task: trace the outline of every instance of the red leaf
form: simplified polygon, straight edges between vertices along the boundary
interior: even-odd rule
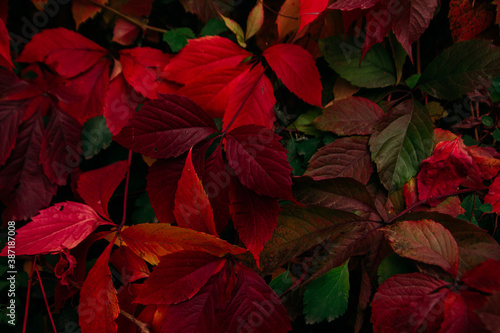
[[[110,257],[110,262],[116,269],[120,273],[121,281],[125,286],[137,280],[149,277],[150,272],[144,260],[134,253],[126,246],[122,246],[115,250],[114,250]]]
[[[56,187],[46,176],[40,163],[40,149],[43,138],[42,134],[43,128],[43,120],[40,113],[36,113],[19,126],[15,147],[5,164],[0,170],[0,200],[4,203],[6,207],[2,214],[3,220],[24,220],[29,218],[36,214],[39,210],[48,206],[52,198],[56,192]]]
[[[207,115],[200,107],[186,97],[169,94],[164,95],[160,94],[159,99],[147,102],[140,111],[134,114],[127,125],[122,130],[114,139],[121,144],[130,149],[136,152],[150,156],[154,158],[164,158],[175,157],[185,152],[211,134],[217,131],[216,126],[212,118]]]
[[[83,200],[104,218],[110,219],[108,212],[108,202],[114,192],[125,176],[129,168],[128,161],[119,161],[107,166],[86,172],[79,176],[77,189],[78,193]]]
[[[465,284],[482,292],[487,293],[492,293],[495,291],[500,291],[500,260],[489,259],[471,269],[464,274],[461,279]]]
[[[338,9],[346,11],[354,10],[355,9],[368,9],[372,7],[377,4],[380,0],[338,0],[328,7],[330,9]]]
[[[175,196],[175,204],[174,213],[177,223],[180,227],[188,228],[210,234],[217,235],[215,227],[214,218],[209,199],[197,174],[193,165],[191,152],[191,149],[188,154],[182,174],[178,184]]]
[[[75,32],[62,28],[44,30],[34,36],[32,40],[28,43],[17,60],[19,62],[44,62],[60,74],[69,77],[75,76],[87,70],[102,59],[107,53],[107,51],[92,41]]]
[[[9,36],[8,31],[3,20],[3,19],[0,18],[0,66],[6,68],[10,70],[14,65],[12,62],[10,52],[10,47]]]
[[[409,221],[399,222],[388,227],[384,228],[384,232],[393,249],[398,255],[428,264],[439,266],[451,274],[454,278],[457,273],[459,261],[459,255],[457,243],[449,231],[440,224],[430,220],[423,220],[421,221]]]
[[[262,333],[267,332],[271,333],[282,332],[287,332],[291,330],[290,319],[280,299],[258,274],[246,267],[239,264],[236,267],[237,277],[230,302],[226,306],[225,311],[222,315],[223,321],[223,331],[227,332],[250,331],[257,330]],[[259,319],[256,323],[255,318]]]
[[[0,138],[0,166],[4,164],[14,148],[16,140],[18,133],[18,127],[22,120],[24,115],[25,108],[21,107],[24,101],[0,101],[0,132],[3,134]]]
[[[291,168],[287,162],[286,151],[278,140],[282,139],[269,129],[254,125],[247,125],[235,129],[229,132],[226,137],[226,149],[228,162],[243,185],[261,195],[286,199],[293,199],[291,187]]]
[[[479,3],[471,2],[468,0],[451,0],[449,4],[450,7],[448,15],[450,22],[450,28],[454,42],[456,42],[473,39],[477,35],[492,25],[495,19],[495,9],[489,2]]]
[[[476,311],[477,315],[481,318],[481,320],[485,326],[488,330],[494,333],[499,333],[499,328],[498,324],[500,321],[500,292],[494,292],[492,296],[488,297],[488,301],[484,306]]]
[[[111,273],[108,264],[112,244],[110,244],[97,260],[85,280],[81,289],[78,309],[79,319],[79,324],[83,333],[108,332],[117,332],[117,326],[114,320],[118,317],[120,310],[116,290],[113,284]]]
[[[150,15],[152,8],[152,4],[153,0],[129,0],[120,8],[121,12],[134,16],[139,17],[143,16],[147,17]]]
[[[21,255],[33,255],[37,254],[59,252],[74,248],[100,225],[111,224],[99,217],[93,209],[84,204],[73,202],[66,202],[57,204],[41,211],[39,215],[33,217],[31,222],[17,230],[16,241],[16,254]],[[0,255],[7,256],[7,248],[4,249]]]
[[[229,39],[217,36],[210,36],[190,40],[177,56],[173,58],[170,62],[164,69],[163,76],[169,80],[181,83],[186,83],[205,72],[214,69],[221,69],[227,67],[234,67],[251,55],[251,54],[240,47]]]
[[[225,265],[225,260],[208,253],[195,251],[183,251],[162,256],[158,265],[144,284],[144,287],[134,302],[145,304],[176,304],[191,298],[196,295],[201,288],[206,284],[210,277],[219,271]]]
[[[354,97],[352,96],[338,101],[334,101],[323,110],[323,114],[314,120],[315,127],[323,131],[331,131],[339,135],[368,135],[372,133],[374,127],[380,120],[385,115],[382,109],[378,105],[367,99],[362,97]]]
[[[112,41],[124,46],[128,46],[134,42],[140,34],[141,30],[138,26],[124,19],[120,18],[116,20],[115,25],[113,31],[113,36]]]
[[[123,69],[123,74],[126,80],[137,92],[150,99],[157,99],[157,92],[164,93],[174,93],[178,85],[160,79],[161,70],[170,62],[170,56],[164,53],[159,50],[148,47],[135,47],[137,48],[128,49],[120,51],[120,59]]]
[[[270,240],[274,230],[277,225],[277,220],[280,209],[277,200],[275,199],[260,195],[242,185],[238,180],[233,178],[231,181],[229,189],[230,209],[231,215],[236,229],[241,240],[253,255],[259,266],[259,256],[266,243]]]
[[[433,155],[422,162],[420,171],[417,177],[419,194],[419,200],[425,200],[440,195],[450,193],[456,190],[459,185],[465,180],[469,172],[475,165],[473,160],[467,151],[460,137],[452,141],[446,141],[438,143],[434,150]]]
[[[263,55],[271,67],[287,88],[307,103],[320,107],[322,107],[321,100],[322,85],[320,79],[320,75],[311,54],[298,45],[290,44],[277,44],[266,49],[263,53]]]
[[[70,286],[68,280],[69,275],[73,274],[73,271],[76,266],[77,262],[75,257],[70,254],[67,250],[62,251],[64,252],[60,252],[60,258],[58,262],[54,268],[54,273],[59,280],[62,285]]]
[[[58,107],[54,106],[51,113],[48,124],[44,132],[44,137],[41,146],[40,162],[42,165],[45,173],[50,180],[58,185],[65,185],[67,180],[67,176],[77,167],[80,161],[80,149],[79,145],[81,140],[81,134],[83,126]]]
[[[412,44],[419,39],[419,38],[429,25],[438,4],[438,0],[422,0],[418,1],[406,0],[402,0],[398,9],[399,13],[395,16],[395,12],[391,17],[392,21],[392,28],[398,40],[406,51],[411,60],[412,58],[411,44]]]
[[[74,20],[76,24],[76,30],[80,25],[80,24],[93,17],[102,10],[102,8],[89,2],[84,2],[76,1],[72,3],[72,13]],[[104,5],[109,1],[107,0],[95,0],[95,2]]]
[[[371,322],[373,323],[375,332],[379,332],[396,333],[404,331],[416,332],[422,329],[431,332],[438,332],[440,323],[443,319],[443,314],[442,312],[448,291],[445,287],[449,283],[418,273],[397,275],[385,281],[378,289],[371,304],[372,308],[372,315]]]
[[[274,107],[276,103],[273,87],[270,81],[264,74],[264,69],[261,64],[257,64],[256,66],[238,76],[237,79],[232,81],[229,88],[232,92],[223,117],[223,128],[226,130],[235,116],[236,118],[231,126],[237,127],[245,125],[260,125],[271,129],[275,120]]]
[[[457,196],[450,196],[444,200],[436,206],[428,210],[430,212],[437,212],[450,215],[451,216],[456,217],[461,214],[465,214],[466,210],[461,206],[461,202],[459,197]]]
[[[472,178],[479,178],[479,182],[482,186],[482,180],[489,180],[495,177],[499,173],[500,169],[500,155],[493,147],[468,146],[467,150],[477,165],[479,169],[479,173],[474,175],[469,175],[474,177]]]
[[[312,177],[316,180],[322,179],[343,177],[353,178],[366,185],[370,177],[374,170],[369,151],[368,150],[368,139],[364,137],[350,137],[338,139],[331,143],[319,149],[317,153],[313,156],[309,162],[309,166],[305,174]]]
[[[492,211],[498,214],[500,214],[500,177],[496,177],[492,184],[490,185],[489,190],[484,199],[484,202],[492,205],[493,206],[493,210]]]
[[[312,22],[327,8],[329,0],[300,0],[300,25],[298,31],[299,32],[308,24]]]

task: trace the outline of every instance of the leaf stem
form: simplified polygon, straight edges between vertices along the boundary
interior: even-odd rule
[[[131,164],[132,156],[132,152],[133,151],[129,150],[128,159],[128,170],[126,176],[125,183],[124,196],[123,211],[123,215],[121,223],[118,228],[118,230],[121,230],[126,221],[127,205],[127,200],[129,183],[130,175]]]
[[[401,212],[385,223],[389,224],[393,223],[402,216],[408,213],[412,210],[430,201],[435,200],[446,198],[450,196],[468,193],[475,192],[475,191],[487,189],[487,187],[484,188],[468,189],[467,189],[460,190],[450,193],[440,195],[428,198],[418,202],[412,205]]]
[[[43,285],[42,280],[37,266],[35,263],[35,270],[37,274],[41,289],[42,293],[45,303],[49,316],[52,326],[54,330],[54,333],[57,333],[56,327],[52,316],[45,291]]]
[[[250,97],[260,81],[264,74],[267,68],[268,67],[266,67],[259,76],[255,83],[253,85],[245,98],[241,104],[231,120],[223,131],[222,134],[224,136],[226,135],[234,122],[246,103]]]
[[[122,315],[131,321],[140,329],[141,333],[150,333],[150,331],[146,323],[140,321],[132,315],[125,311],[121,309],[120,310],[120,314]]]
[[[29,275],[27,292],[25,309],[25,313],[23,323],[23,331],[21,332],[25,333],[26,332],[27,320],[29,307],[30,299],[30,295],[32,280],[34,269],[35,264],[36,266],[36,259],[37,257],[35,255],[30,271],[30,275]]]

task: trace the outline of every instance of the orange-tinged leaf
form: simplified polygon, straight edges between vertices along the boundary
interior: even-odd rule
[[[102,10],[102,7],[93,4],[87,1],[73,1],[72,8],[72,14],[76,24],[76,28],[77,30],[80,24],[93,17]],[[96,0],[94,1],[102,5],[107,4],[108,0]]]
[[[239,24],[235,21],[221,14],[220,15],[221,17],[224,21],[226,25],[236,36],[237,41],[240,46],[244,48],[246,48],[245,38],[243,30]]]
[[[185,250],[198,251],[203,251],[218,256],[222,256],[226,254],[232,254],[234,255],[244,253],[245,249],[230,244],[225,241],[214,236],[193,230],[177,227],[162,223],[146,223],[129,227],[122,232],[121,236],[132,251],[151,264],[156,266],[159,262],[159,257],[169,254]]]
[[[110,257],[110,262],[116,269],[119,273],[121,277],[121,282],[125,285],[129,284],[135,281],[143,278],[147,278],[150,274],[150,272],[145,261],[138,256],[134,253],[126,246],[120,246],[118,249],[114,250]],[[115,233],[112,233],[111,236],[114,237]]]
[[[215,226],[213,213],[209,199],[195,170],[192,159],[192,148],[188,154],[177,188],[175,199],[174,215],[176,219],[178,226],[203,232],[208,234],[217,235]]]
[[[455,140],[458,136],[451,132],[450,131],[439,128],[435,128],[434,131],[434,145],[436,145],[441,142],[444,141],[451,141]]]
[[[286,0],[282,5],[276,20],[277,27],[279,36],[279,40],[282,40],[285,36],[294,31],[298,29],[300,25],[300,19],[299,21],[300,13],[300,0]]]
[[[117,326],[114,320],[118,317],[120,310],[116,290],[113,284],[112,277],[108,264],[112,245],[110,244],[100,256],[97,260],[84,281],[80,294],[80,300],[78,308],[79,318],[79,324],[83,333],[108,332],[117,332]]]
[[[461,214],[463,214],[467,211],[461,206],[461,202],[459,197],[457,196],[450,196],[444,200],[436,206],[428,210],[431,212],[437,212],[450,215],[451,216],[456,217]]]
[[[489,180],[495,177],[499,173],[500,169],[500,155],[494,148],[488,147],[472,146],[468,146],[467,149],[479,168],[480,174],[477,175],[483,180]]]
[[[264,22],[264,12],[263,3],[259,0],[248,16],[245,36],[245,40],[247,40],[252,37],[259,31],[262,26]]]
[[[397,254],[401,256],[425,263],[439,266],[451,274],[455,277],[458,271],[459,257],[458,246],[451,233],[440,224],[430,220],[423,220],[421,221],[408,221],[400,222],[384,228],[386,237]]]

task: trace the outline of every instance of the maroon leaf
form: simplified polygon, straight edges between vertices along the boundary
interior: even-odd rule
[[[259,194],[276,198],[293,199],[291,188],[291,168],[288,163],[286,157],[286,151],[278,140],[282,139],[270,130],[260,126],[252,125],[247,125],[231,130],[227,135],[226,149],[228,162],[243,185]]]
[[[108,203],[113,193],[124,178],[129,168],[127,161],[119,161],[108,166],[86,172],[79,176],[77,190],[80,197],[98,213],[105,218],[110,219],[108,211]]]
[[[125,285],[129,284],[140,279],[149,277],[150,272],[144,260],[137,255],[126,246],[122,246],[115,250],[114,250],[110,257],[110,262],[117,270],[120,274],[121,278],[121,282]]]
[[[16,240],[16,254],[21,255],[33,255],[37,254],[59,252],[74,248],[100,225],[111,224],[111,223],[103,220],[93,209],[86,205],[74,202],[68,202],[64,203],[59,203],[49,208],[42,210],[39,215],[35,216],[32,221],[17,231]],[[2,250],[1,255],[7,255],[7,247]]]
[[[492,211],[498,214],[500,214],[500,177],[497,176],[494,180],[492,184],[490,185],[489,190],[484,199],[484,202],[492,205],[493,208]]]
[[[230,210],[235,227],[241,240],[253,255],[259,266],[259,256],[264,246],[271,237],[277,225],[277,219],[280,209],[277,200],[275,199],[260,195],[242,185],[238,180],[233,178],[229,188]]]
[[[480,317],[486,328],[492,332],[498,333],[499,328],[498,323],[500,320],[500,292],[494,292],[492,296],[488,297],[488,300],[484,306],[476,311],[477,315]]]
[[[323,110],[323,114],[314,120],[315,127],[323,131],[331,131],[339,135],[368,135],[372,133],[374,127],[381,119],[384,115],[383,110],[376,104],[365,98],[352,96],[341,100],[334,101]]]
[[[50,180],[58,185],[65,185],[67,180],[67,176],[77,167],[80,161],[80,149],[79,144],[81,140],[81,133],[83,128],[78,121],[56,106],[53,106],[49,121],[45,130],[44,137],[41,146],[41,152],[40,161],[43,167],[45,173]]]
[[[9,35],[3,19],[0,19],[0,66],[10,69],[15,66],[14,65],[11,58],[10,51]]]
[[[0,166],[4,164],[14,148],[18,132],[18,127],[22,120],[24,115],[24,108],[22,107],[23,101],[2,101],[0,104],[0,132],[2,133],[2,137],[0,139]]]
[[[328,7],[330,9],[338,9],[348,11],[356,9],[367,9],[372,7],[380,1],[381,0],[338,0]]]
[[[191,298],[206,284],[210,277],[219,271],[225,265],[225,260],[208,253],[196,251],[182,251],[164,256],[160,258],[160,262],[146,281],[142,290],[134,302],[145,304],[176,304]]]
[[[482,292],[487,293],[491,293],[494,291],[500,291],[500,260],[489,259],[474,267],[468,271],[463,275],[461,279],[465,284]]]
[[[154,158],[163,158],[176,157],[185,152],[211,134],[217,131],[214,121],[197,105],[188,98],[171,94],[164,95],[160,94],[159,99],[147,102],[140,111],[134,114],[127,124],[118,135],[114,137],[115,140],[126,147],[136,152],[150,156]]]
[[[366,184],[374,170],[369,151],[368,150],[368,139],[365,137],[350,137],[338,139],[318,150],[313,156],[309,162],[309,166],[305,174],[312,177],[317,180],[322,179],[341,177],[346,177],[353,178],[363,184]]]

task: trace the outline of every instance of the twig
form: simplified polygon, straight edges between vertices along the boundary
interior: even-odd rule
[[[40,285],[43,296],[45,303],[49,316],[52,326],[54,330],[54,333],[57,333],[56,327],[52,316],[45,291],[43,285],[41,277],[37,266],[35,262],[35,270],[37,274],[39,283]]]
[[[129,149],[128,160],[128,170],[126,176],[126,180],[124,192],[123,214],[122,220],[120,225],[117,230],[121,230],[124,224],[125,224],[127,208],[127,201],[129,182],[130,176],[130,172],[132,155],[132,151],[130,150]]]
[[[26,298],[25,315],[23,322],[23,331],[21,332],[25,333],[26,332],[27,320],[29,307],[30,299],[30,294],[32,281],[34,269],[34,265],[36,265],[36,257],[37,259],[36,255],[31,266],[30,273],[28,283],[27,294]]]
[[[120,310],[120,314],[122,315],[131,321],[140,329],[142,333],[150,333],[150,331],[147,324],[141,321],[140,321],[132,315],[125,311],[121,309]]]

